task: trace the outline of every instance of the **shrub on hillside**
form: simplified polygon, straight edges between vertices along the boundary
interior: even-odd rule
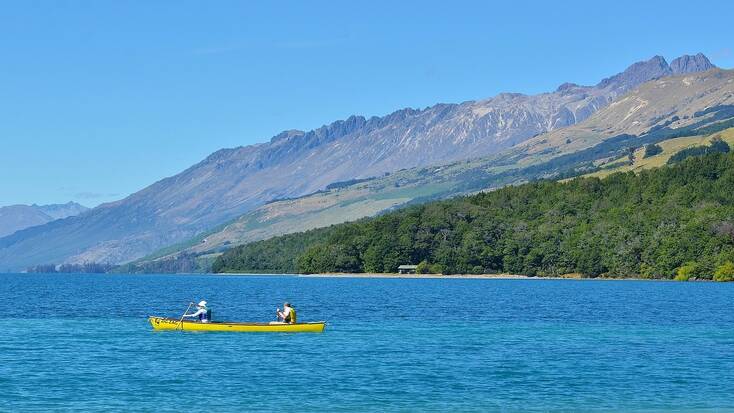
[[[688,262],[677,269],[676,275],[674,280],[679,281],[688,281],[690,278],[695,276],[697,271],[697,264],[694,262]]]
[[[645,146],[645,150],[643,158],[646,158],[654,156],[663,152],[663,150],[661,146],[657,144],[649,144]]]
[[[714,280],[721,282],[729,282],[734,281],[734,264],[730,261],[728,261],[722,265],[718,267],[714,273]]]
[[[423,259],[418,265],[416,269],[416,273],[421,274],[426,274],[430,273],[430,267],[427,261]]]
[[[439,264],[431,264],[427,261],[423,259],[418,265],[416,269],[416,273],[421,274],[443,274],[443,267]]]
[[[436,274],[443,274],[444,270],[443,266],[440,264],[431,264],[429,268],[430,268],[429,273]]]

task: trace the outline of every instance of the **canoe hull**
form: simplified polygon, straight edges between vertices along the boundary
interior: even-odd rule
[[[309,332],[316,333],[323,332],[326,322],[321,322],[299,323],[294,324],[278,323],[237,323],[219,322],[203,323],[191,321],[185,321],[181,322],[177,319],[151,316],[149,321],[154,330],[172,330],[195,331],[243,332],[277,332],[281,333],[298,332]]]

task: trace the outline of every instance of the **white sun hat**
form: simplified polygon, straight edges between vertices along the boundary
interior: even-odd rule
[[[203,307],[205,307],[207,304],[208,303],[204,300],[203,300],[198,303],[198,306]]]

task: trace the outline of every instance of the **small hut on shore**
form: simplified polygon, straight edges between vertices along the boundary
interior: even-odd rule
[[[401,274],[414,274],[416,273],[417,265],[400,265],[398,268],[398,273]]]

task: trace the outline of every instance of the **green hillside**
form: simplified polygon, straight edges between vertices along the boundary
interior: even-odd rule
[[[734,146],[734,128],[730,128],[723,131],[709,135],[675,138],[659,142],[659,145],[662,150],[659,154],[645,158],[645,147],[641,146],[634,151],[632,161],[630,164],[628,156],[623,156],[607,162],[597,171],[583,176],[588,177],[605,177],[617,172],[626,172],[631,171],[638,172],[646,169],[655,168],[665,165],[672,156],[684,150],[708,144],[713,139],[720,138],[726,142],[731,146]]]
[[[615,173],[606,178],[580,178],[567,182],[540,181],[461,198],[415,206],[373,218],[308,232],[287,235],[238,247],[226,252],[215,261],[214,270],[220,272],[394,272],[400,264],[421,264],[422,269],[445,273],[510,273],[537,276],[555,276],[572,273],[588,276],[671,278],[680,270],[689,277],[712,278],[717,270],[726,272],[727,263],[734,260],[734,154],[690,158],[679,164],[636,173]]]

